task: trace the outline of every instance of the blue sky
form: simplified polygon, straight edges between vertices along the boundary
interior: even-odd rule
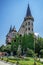
[[[29,3],[32,15],[34,18],[34,32],[39,33],[39,36],[43,37],[43,0],[0,0],[0,45],[1,45],[5,44],[6,36],[6,35],[8,32],[11,24],[13,27],[15,25],[17,31],[18,31],[23,21],[26,14],[26,12],[28,4]]]

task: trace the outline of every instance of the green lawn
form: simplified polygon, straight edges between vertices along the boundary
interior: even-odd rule
[[[29,57],[26,57],[25,59],[13,57],[14,58],[10,58],[10,56],[7,60],[7,57],[4,57],[3,60],[6,61],[8,60],[8,62],[15,63],[18,61],[20,65],[34,65],[34,59]],[[36,65],[43,65],[42,63],[36,61]]]

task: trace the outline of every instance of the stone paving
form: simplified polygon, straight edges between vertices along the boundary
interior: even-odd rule
[[[0,61],[0,65],[17,65],[15,64],[7,63],[3,61]]]
[[[40,57],[40,61],[43,62],[43,59],[41,58]]]

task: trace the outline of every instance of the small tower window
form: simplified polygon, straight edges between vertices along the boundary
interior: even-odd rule
[[[20,33],[20,38],[22,36]]]
[[[23,41],[19,40],[20,43]]]
[[[23,28],[26,26],[22,25]]]
[[[14,39],[14,42],[16,42],[16,39]]]
[[[26,30],[27,32],[27,27]]]
[[[33,22],[32,25],[33,27]]]
[[[26,24],[27,26],[27,23]]]
[[[28,25],[30,25],[30,22],[28,22]]]
[[[32,30],[33,32],[33,27]]]
[[[30,28],[27,29],[30,30]]]

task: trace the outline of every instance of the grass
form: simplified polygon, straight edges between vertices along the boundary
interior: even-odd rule
[[[8,62],[15,63],[18,61],[20,65],[34,65],[34,59],[30,57],[27,57],[23,59],[21,58],[14,57],[10,57],[6,58],[8,57],[3,57],[3,60],[6,61],[8,60]],[[42,63],[36,61],[36,65],[43,65]]]

